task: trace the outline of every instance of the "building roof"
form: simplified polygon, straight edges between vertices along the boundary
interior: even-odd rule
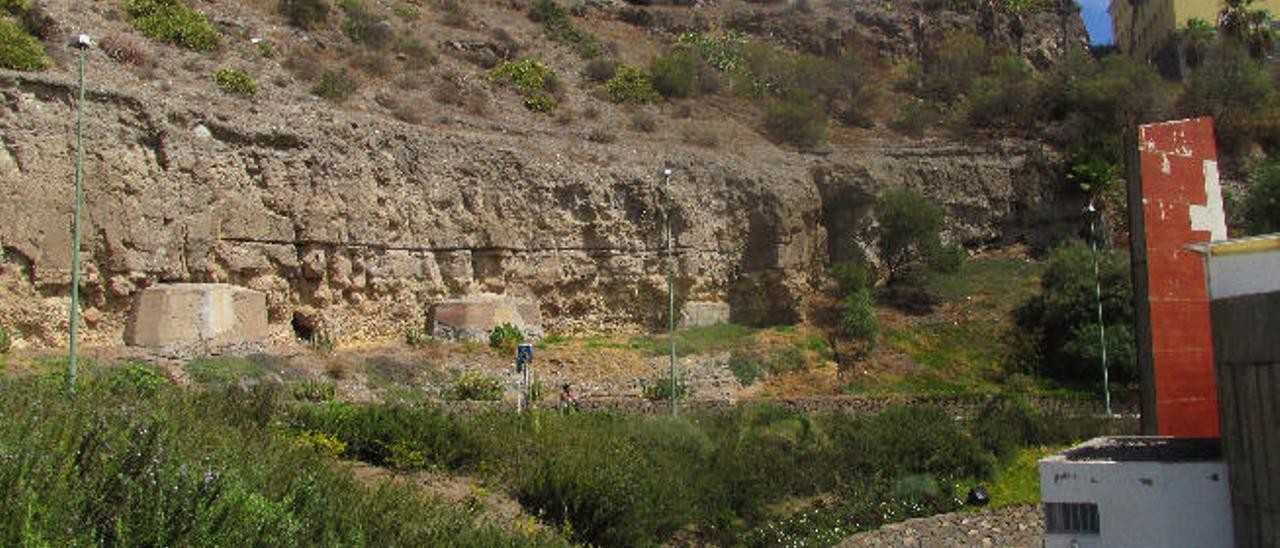
[[[1215,438],[1138,437],[1101,437],[1069,449],[1060,456],[1071,462],[1153,462],[1166,463],[1215,461],[1223,459],[1220,440]]]

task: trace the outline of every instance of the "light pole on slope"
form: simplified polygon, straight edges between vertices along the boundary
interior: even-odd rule
[[[83,148],[82,135],[85,88],[84,80],[86,51],[94,45],[93,41],[88,35],[80,34],[70,40],[69,46],[79,50],[78,75],[78,96],[76,122],[76,154],[72,235],[71,293],[68,374],[68,392],[74,392],[77,372],[77,356],[79,309],[80,250],[81,230],[81,213],[83,197]]]

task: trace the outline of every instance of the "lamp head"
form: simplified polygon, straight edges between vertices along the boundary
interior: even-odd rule
[[[1092,202],[1089,202],[1085,208],[1085,212],[1090,213],[1095,213],[1097,210]]]
[[[665,168],[663,172],[664,176],[669,177],[673,174],[673,169],[669,168]]]
[[[94,41],[88,35],[80,34],[71,38],[68,45],[73,48],[84,50],[84,49],[88,49],[94,46]]]

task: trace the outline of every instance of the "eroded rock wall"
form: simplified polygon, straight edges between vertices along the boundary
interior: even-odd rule
[[[943,147],[864,147],[820,157],[795,154],[768,145],[716,152],[678,144],[640,149],[627,144],[604,145],[540,133],[444,126],[422,127],[312,104],[252,105],[240,111],[207,112],[178,98],[141,90],[94,90],[85,111],[84,317],[90,340],[118,344],[134,294],[160,282],[225,282],[265,292],[275,336],[288,336],[292,322],[327,331],[342,340],[396,336],[407,326],[419,324],[432,301],[485,291],[538,301],[549,331],[594,331],[662,324],[666,308],[661,169],[674,166],[672,219],[676,229],[680,300],[730,302],[735,322],[773,323],[797,320],[829,256],[858,235],[876,191],[903,184],[924,189],[948,207],[951,237],[973,245],[1020,239],[1058,220],[1055,159],[1035,145],[1014,143]],[[0,246],[0,323],[13,327],[20,346],[62,344],[69,282],[74,126],[73,85],[57,77],[5,73],[0,78]]]

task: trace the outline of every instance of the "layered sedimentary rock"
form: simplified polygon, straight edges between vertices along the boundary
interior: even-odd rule
[[[822,156],[795,154],[764,143],[713,151],[676,143],[600,144],[513,127],[417,126],[314,104],[276,104],[208,111],[193,102],[146,91],[91,90],[86,107],[85,241],[82,246],[84,315],[90,340],[119,343],[134,294],[166,282],[226,283],[266,293],[270,325],[280,337],[299,324],[345,340],[391,336],[421,322],[432,303],[481,292],[535,301],[549,331],[588,331],[663,325],[666,308],[662,168],[674,167],[671,214],[676,236],[678,308],[688,301],[728,303],[732,321],[763,324],[798,321],[824,267],[855,245],[865,247],[870,207],[879,190],[900,184],[919,188],[946,206],[949,238],[975,246],[1027,239],[1063,227],[1058,193],[1055,158],[1038,145],[1020,142],[942,146],[867,145]],[[0,246],[0,322],[15,330],[20,345],[61,344],[69,280],[74,87],[64,78],[9,74],[0,80]]]

